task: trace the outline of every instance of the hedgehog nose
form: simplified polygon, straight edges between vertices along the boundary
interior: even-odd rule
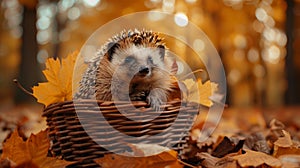
[[[150,70],[149,67],[145,66],[141,66],[143,67],[140,67],[139,72],[140,75],[145,75],[149,74]]]

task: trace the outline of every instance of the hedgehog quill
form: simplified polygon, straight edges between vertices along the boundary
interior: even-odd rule
[[[96,98],[97,100],[110,101],[145,101],[152,107],[158,111],[163,103],[167,102],[171,93],[178,87],[176,79],[172,74],[172,59],[167,56],[166,47],[162,39],[158,34],[151,31],[127,30],[129,31],[123,31],[119,34],[111,38],[100,50],[95,58],[90,63],[80,83],[79,90],[75,95],[75,99],[87,99]]]

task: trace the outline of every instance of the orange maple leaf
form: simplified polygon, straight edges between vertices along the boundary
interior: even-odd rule
[[[67,57],[62,59],[60,62],[57,58],[57,61],[52,58],[47,59],[46,64],[46,68],[43,72],[48,82],[40,83],[36,86],[33,87],[33,94],[36,99],[37,97],[37,101],[47,106],[53,103],[66,101],[67,100],[72,100],[72,82],[74,65],[79,51],[75,51],[67,56]]]
[[[11,161],[18,166],[19,165],[34,165],[45,168],[62,168],[68,165],[72,164],[72,162],[68,162],[64,160],[60,160],[56,158],[51,157],[47,157],[49,146],[50,148],[50,143],[47,134],[47,130],[39,132],[36,136],[32,134],[25,143],[22,138],[19,135],[17,130],[15,130],[7,141],[4,143],[3,148],[3,155],[2,153],[1,159],[7,159]]]
[[[183,81],[183,82],[188,90],[188,98],[186,98],[190,101],[199,103],[205,106],[210,107],[214,104],[213,103],[210,98],[217,90],[218,86],[216,83],[212,82],[209,80],[204,83],[203,84],[201,79],[200,79],[196,82],[192,79],[187,79]]]

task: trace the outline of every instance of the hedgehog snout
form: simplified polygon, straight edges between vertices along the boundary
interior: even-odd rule
[[[142,66],[139,68],[138,75],[141,76],[146,76],[151,74],[151,68],[147,66]]]

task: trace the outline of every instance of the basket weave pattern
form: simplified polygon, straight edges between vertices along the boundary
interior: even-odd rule
[[[178,151],[182,150],[187,139],[181,138],[185,136],[190,127],[193,118],[198,112],[198,104],[194,103],[183,103],[179,100],[170,101],[166,105],[162,105],[163,112],[159,114],[151,108],[144,102],[108,102],[93,100],[79,100],[75,101],[67,101],[50,105],[44,109],[43,116],[47,118],[47,124],[49,128],[49,136],[52,142],[51,152],[56,156],[59,156],[66,160],[76,162],[72,167],[98,167],[93,161],[93,159],[101,157],[108,153],[114,152],[121,153],[130,150],[126,144],[122,143],[122,141],[129,143],[155,143],[161,145],[166,146]],[[148,120],[154,115],[157,115],[155,119]],[[119,133],[127,135],[125,139]],[[126,115],[123,114],[125,110]]]

